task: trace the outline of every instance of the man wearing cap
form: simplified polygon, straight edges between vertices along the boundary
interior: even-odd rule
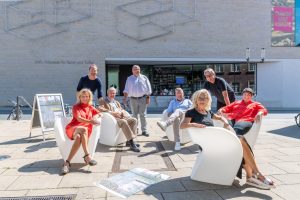
[[[91,64],[89,67],[89,74],[82,77],[81,77],[77,87],[77,91],[78,93],[81,89],[86,88],[91,90],[94,95],[97,90],[97,95],[99,102],[102,97],[102,93],[101,88],[102,90],[102,84],[100,79],[97,75],[98,71],[97,66],[96,64]]]
[[[138,114],[140,117],[142,135],[148,137],[149,135],[147,132],[147,124],[146,120],[147,106],[150,102],[150,96],[152,92],[151,86],[148,78],[144,75],[140,73],[140,66],[138,65],[133,65],[132,70],[132,75],[127,78],[124,91],[123,90],[124,95],[123,102],[126,106],[126,101],[128,96],[130,98],[130,102],[132,114],[134,118],[138,119]]]
[[[206,81],[204,84],[204,88],[208,90],[211,94],[217,98],[217,110],[235,101],[235,96],[234,91],[232,88],[223,78],[219,77],[216,76],[214,70],[210,68],[208,68],[204,71],[204,75],[206,79]]]

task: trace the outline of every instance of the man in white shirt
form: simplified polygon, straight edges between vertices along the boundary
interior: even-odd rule
[[[132,114],[134,118],[138,119],[138,114],[140,117],[142,135],[143,135],[147,137],[150,135],[147,133],[147,125],[146,118],[147,106],[150,102],[150,96],[152,92],[151,86],[148,78],[140,73],[140,69],[139,65],[134,65],[132,68],[132,75],[127,78],[124,91],[123,90],[124,95],[123,102],[126,106],[126,101],[128,96],[130,99],[130,103]]]

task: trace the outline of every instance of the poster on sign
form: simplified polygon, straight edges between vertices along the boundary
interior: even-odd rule
[[[55,130],[54,129],[55,118],[65,116],[64,106],[63,101],[62,94],[36,94],[34,98],[33,106],[34,106],[31,123],[30,134],[30,138],[31,136],[32,128],[41,127],[44,137],[44,132]]]

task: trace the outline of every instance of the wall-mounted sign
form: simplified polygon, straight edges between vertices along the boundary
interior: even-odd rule
[[[272,46],[287,47],[289,47],[300,46],[300,0],[272,0]]]

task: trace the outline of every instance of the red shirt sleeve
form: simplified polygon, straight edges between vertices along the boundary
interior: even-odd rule
[[[100,113],[101,112],[97,109],[93,107],[92,106],[91,112],[92,110],[92,116],[94,116]]]
[[[264,116],[266,116],[268,113],[267,109],[260,103],[257,102],[256,107],[257,113],[260,111],[262,111]]]
[[[236,101],[226,106],[221,109],[221,112],[226,113],[231,113],[233,109],[237,102]]]

